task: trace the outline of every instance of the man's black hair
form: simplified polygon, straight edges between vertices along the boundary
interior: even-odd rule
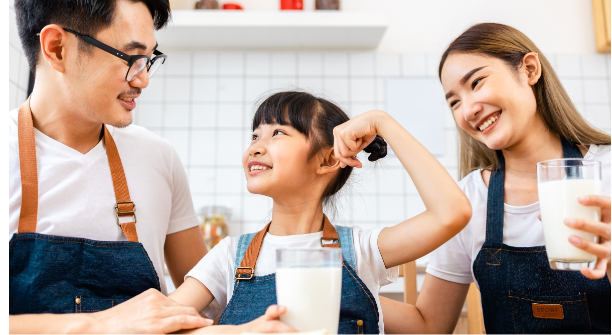
[[[16,21],[19,35],[30,68],[34,73],[37,64],[40,48],[40,43],[38,34],[46,25],[57,24],[61,26],[95,38],[96,34],[101,30],[110,26],[114,17],[117,0],[15,0]],[[156,30],[163,28],[170,18],[170,7],[169,0],[130,0],[136,2],[142,2],[147,6],[152,16]],[[79,45],[82,50],[90,50],[90,46],[79,40]]]

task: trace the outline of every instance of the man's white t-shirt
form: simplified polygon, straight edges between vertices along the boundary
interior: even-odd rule
[[[486,221],[488,189],[482,178],[481,170],[475,170],[460,181],[459,185],[470,201],[472,206],[472,218],[466,227],[458,234],[430,254],[429,263],[427,267],[427,273],[445,280],[462,284],[477,283],[473,273],[472,265],[485,241],[486,233]],[[526,247],[545,245],[542,224],[538,217],[540,213],[539,202],[524,206],[512,206],[504,203],[503,244],[518,247]],[[590,145],[589,150],[584,158],[588,160],[599,160],[602,164],[603,195],[610,196],[611,186],[611,163],[610,146]]]
[[[85,155],[57,141],[34,129],[38,170],[39,193],[37,233],[60,236],[75,237],[104,241],[126,241],[125,236],[116,222],[115,197],[104,141],[103,139]],[[139,126],[131,125],[125,128],[108,127],[117,146],[125,173],[131,199],[136,206],[137,221],[136,226],[138,236],[153,263],[160,281],[162,293],[167,294],[166,284],[164,278],[164,245],[166,236],[199,225],[193,206],[186,174],[177,154],[168,141]],[[18,109],[9,112],[9,240],[17,231],[21,205],[21,177],[19,164],[17,122]]]
[[[195,278],[208,288],[214,297],[213,302],[203,311],[205,315],[213,319],[219,316],[231,299],[234,287],[234,275],[236,254],[239,237],[225,237],[185,276]],[[384,333],[382,312],[378,296],[380,287],[395,282],[398,277],[398,267],[386,269],[378,247],[378,235],[383,228],[364,230],[356,226],[353,228],[353,240],[358,276],[366,285],[375,298],[378,306],[379,318],[379,331]],[[320,240],[322,236],[322,232],[308,234],[285,236],[277,236],[267,233],[264,239],[255,268],[255,276],[263,276],[275,273],[276,250],[284,248],[311,248],[320,247]]]

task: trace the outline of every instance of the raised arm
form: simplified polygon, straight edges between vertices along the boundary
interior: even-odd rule
[[[378,246],[386,267],[389,268],[415,260],[429,253],[444,243],[464,228],[471,218],[471,206],[467,198],[452,178],[435,157],[396,121],[385,112],[375,110],[360,115],[334,129],[335,142],[334,147],[336,157],[344,164],[361,168],[361,164],[354,156],[368,145],[378,133],[387,141],[413,181],[426,209],[423,213],[391,227],[383,229],[379,235]]]

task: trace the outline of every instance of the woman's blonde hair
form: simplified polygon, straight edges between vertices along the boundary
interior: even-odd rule
[[[537,112],[549,129],[575,143],[583,145],[598,144],[610,144],[611,136],[597,129],[587,122],[577,110],[566,92],[547,59],[529,38],[519,31],[507,25],[492,23],[483,23],[472,26],[453,41],[443,54],[439,66],[439,73],[440,79],[443,66],[449,55],[456,53],[468,53],[481,54],[503,60],[513,69],[518,69],[526,53],[533,52],[538,54],[542,70],[541,78],[533,87],[537,105]],[[475,169],[491,167],[495,170],[498,164],[495,151],[475,139],[457,125],[459,140],[459,158],[460,162],[459,177],[463,178]]]

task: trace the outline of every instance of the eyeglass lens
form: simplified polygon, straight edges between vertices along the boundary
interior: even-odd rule
[[[128,82],[132,81],[137,75],[147,68],[148,58],[140,58],[134,62],[131,66],[129,70],[126,78]],[[153,77],[153,76],[163,62],[163,59],[158,59],[152,64],[148,71],[149,78]]]

